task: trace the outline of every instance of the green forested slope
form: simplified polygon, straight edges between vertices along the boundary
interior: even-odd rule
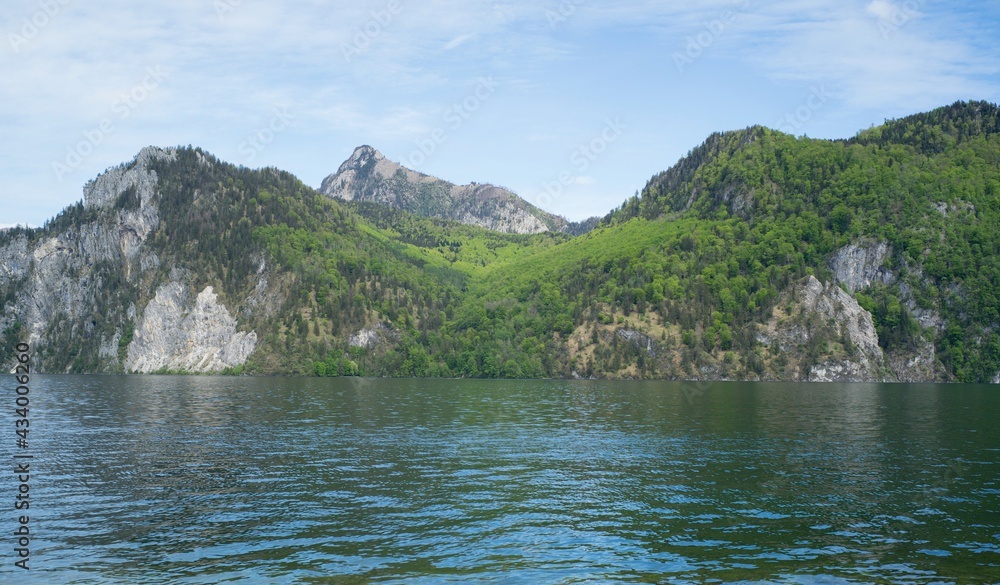
[[[937,304],[949,326],[935,338],[943,362],[961,380],[982,380],[998,370],[997,326],[1000,321],[1000,113],[992,103],[964,103],[891,122],[844,141],[798,139],[760,127],[713,136],[674,168],[653,178],[643,191],[605,219],[605,224],[621,224],[638,217],[682,217],[717,223],[734,217],[747,230],[743,245],[756,248],[737,271],[751,277],[764,271],[824,271],[824,258],[846,243],[867,238],[888,242],[895,252],[891,262],[916,276],[917,299],[926,305]],[[905,315],[888,311],[884,305],[899,307],[890,290],[871,292],[882,305],[874,312],[885,341],[907,337],[897,329],[912,327]],[[772,298],[781,281],[764,288]],[[863,303],[872,306],[873,298],[862,295]]]
[[[942,379],[989,381],[1000,369],[1000,114],[990,103],[962,103],[889,123],[838,141],[797,138],[761,127],[716,134],[608,216],[596,230],[574,238],[563,234],[507,235],[367,203],[345,203],[323,196],[287,173],[273,169],[251,170],[223,163],[195,148],[178,149],[176,160],[157,160],[159,226],[144,244],[159,262],[139,278],[116,274],[110,265],[104,278],[116,284],[86,330],[122,332],[122,356],[134,323],[122,308],[135,301],[140,311],[158,285],[183,276],[195,290],[211,285],[237,316],[242,330],[255,330],[261,342],[242,372],[264,374],[514,377],[802,378],[812,365],[851,357],[852,342],[795,312],[788,293],[811,275],[828,284],[837,278],[830,260],[848,244],[885,243],[890,251],[883,268],[896,278],[851,293],[874,317],[882,350],[906,356],[930,347]],[[55,327],[43,360],[48,371],[113,371],[122,367],[74,327]],[[95,219],[99,211],[76,205],[27,237],[34,243]],[[760,332],[780,320],[810,328],[807,340],[792,350],[766,341]],[[277,303],[267,312],[249,310],[245,303],[265,281]],[[11,304],[23,282],[9,280],[0,287],[4,304]],[[940,316],[939,326],[921,326],[913,311]],[[115,204],[115,210],[139,205],[128,191]],[[26,232],[14,229],[0,235],[0,248]],[[16,322],[6,330],[5,342],[25,335]],[[376,334],[371,342],[350,342],[363,329]]]

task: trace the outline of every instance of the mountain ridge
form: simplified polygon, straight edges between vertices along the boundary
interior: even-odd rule
[[[286,171],[237,167],[196,148],[149,148],[87,183],[82,201],[67,208],[41,228],[0,231],[0,356],[7,361],[18,341],[32,342],[39,372],[166,372],[402,376],[993,382],[1000,379],[1000,153],[1000,116],[992,104],[963,102],[861,132],[856,139],[829,141],[797,138],[760,127],[713,135],[584,235],[503,233],[368,202],[343,201],[310,188]]]
[[[585,233],[595,222],[596,218],[582,222],[571,222],[562,217],[541,210],[507,189],[486,183],[474,183],[459,185],[409,169],[384,157],[380,152],[367,144],[356,148],[350,157],[339,167],[337,172],[326,177],[319,188],[321,193],[347,201],[377,203],[425,216],[458,221],[465,224],[508,233],[539,233],[545,231],[555,231],[574,234]]]

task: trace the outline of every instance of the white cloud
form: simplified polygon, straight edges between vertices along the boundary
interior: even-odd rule
[[[296,125],[281,138],[288,144],[319,137],[339,150],[360,140],[406,148],[440,125],[443,110],[470,93],[480,76],[504,77],[503,91],[477,114],[476,123],[508,116],[492,125],[486,143],[503,142],[509,152],[529,145],[533,153],[566,143],[604,117],[628,108],[635,122],[636,140],[672,119],[684,118],[703,98],[705,78],[717,83],[736,67],[751,73],[762,87],[803,94],[814,83],[823,83],[836,98],[823,108],[852,123],[851,111],[914,112],[962,98],[998,99],[997,8],[991,5],[968,17],[942,2],[875,0],[743,0],[574,2],[575,10],[553,26],[546,17],[562,0],[502,0],[494,2],[455,0],[400,1],[401,11],[386,17],[390,0],[363,2],[304,0],[291,4],[270,0],[177,0],[70,2],[15,53],[7,41],[38,8],[36,0],[15,0],[0,5],[0,104],[0,130],[6,138],[0,149],[0,193],[33,193],[37,202],[76,201],[81,183],[149,144],[197,144],[213,150],[232,150],[280,102],[296,115]],[[115,131],[65,183],[55,183],[49,165],[112,111],[113,104],[142,81],[147,66],[169,70],[169,78],[125,119],[116,119]],[[738,14],[688,73],[678,76],[669,55],[727,11]],[[356,57],[345,59],[344,48],[362,33],[368,42]],[[744,104],[749,116],[766,110],[769,94]],[[481,128],[471,123],[449,137],[451,145]],[[521,168],[495,171],[504,182],[517,183]],[[58,209],[24,216],[38,224]],[[742,93],[745,88],[724,86],[723,91]],[[925,14],[905,10],[915,2]],[[595,172],[595,182],[615,184]],[[892,23],[890,35],[879,24]]]
[[[331,130],[342,130],[367,136],[369,141],[376,144],[393,140],[399,140],[428,133],[432,128],[428,115],[406,106],[394,107],[374,114],[370,113],[361,105],[354,103],[340,103],[309,112],[309,117],[326,123]]]

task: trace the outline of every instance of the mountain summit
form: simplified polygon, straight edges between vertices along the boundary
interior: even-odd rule
[[[106,171],[85,186],[83,198],[40,228],[0,230],[0,366],[9,369],[18,343],[30,343],[34,372],[163,372],[495,378],[577,378],[1000,383],[1000,107],[973,101],[886,123],[844,141],[801,138],[759,127],[714,134],[581,238],[552,231],[551,217],[497,186],[453,184],[403,168],[369,147],[360,147],[319,192],[285,171],[237,167],[196,148],[144,148],[134,160]],[[544,233],[512,234],[411,213],[403,208],[513,231],[535,229]]]
[[[526,234],[556,231],[576,234],[588,231],[593,222],[572,223],[562,217],[541,210],[507,189],[489,184],[473,183],[466,185],[459,185],[409,169],[387,159],[377,150],[366,144],[355,149],[354,153],[341,165],[336,173],[329,176],[322,183],[320,191],[326,195],[348,201],[380,204],[425,216],[452,220],[500,232]]]

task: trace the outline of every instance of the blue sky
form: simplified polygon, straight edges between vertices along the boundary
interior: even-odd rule
[[[760,124],[811,137],[846,138],[873,124],[966,99],[1000,100],[1000,3],[932,0],[736,0],[600,2],[596,0],[380,0],[347,2],[246,0],[179,0],[163,1],[5,0],[0,9],[0,132],[0,225],[38,225],[81,197],[83,184],[107,168],[132,159],[143,146],[196,145],[236,165],[282,167],[315,187],[361,144],[370,144],[406,166],[455,182],[490,182],[508,187],[536,205],[576,220],[608,212],[714,132]]]

